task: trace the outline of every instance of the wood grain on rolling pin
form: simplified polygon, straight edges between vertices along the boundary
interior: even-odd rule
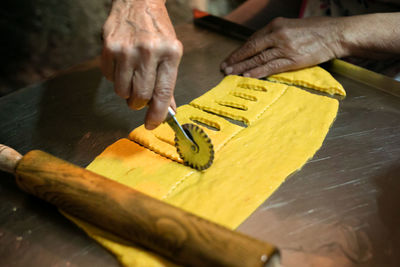
[[[89,171],[73,165],[41,151],[31,151],[22,158],[16,168],[17,182],[20,188],[53,204],[74,216],[85,220],[128,240],[132,241],[157,252],[175,262],[184,264],[188,266],[264,266],[267,260],[273,255],[278,253],[274,246],[251,238],[210,222],[150,197],[135,190]]]

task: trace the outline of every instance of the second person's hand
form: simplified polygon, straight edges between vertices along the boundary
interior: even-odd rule
[[[347,54],[341,43],[342,25],[341,20],[336,18],[332,18],[314,17],[316,18],[298,19],[292,19],[278,18],[274,20],[265,27],[251,36],[247,42],[232,53],[221,65],[221,69],[227,74],[242,74],[249,77],[260,78],[285,71],[297,69],[318,64],[334,58],[343,56]]]
[[[145,122],[145,127],[150,130],[155,128],[165,119],[169,106],[175,106],[173,95],[179,65],[183,50],[182,45],[177,38],[169,17],[163,0],[115,0],[108,18],[103,28],[103,36],[104,42],[101,67],[106,78],[114,82],[115,93],[126,100],[130,108],[138,110],[148,106]]]

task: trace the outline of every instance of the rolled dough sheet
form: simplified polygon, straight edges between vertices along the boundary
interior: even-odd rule
[[[311,67],[293,71],[285,72],[269,76],[267,80],[273,81],[280,82],[292,85],[302,86],[308,88],[323,91],[328,93],[332,95],[337,94],[343,96],[347,95],[342,85],[338,82],[331,76],[329,72],[318,66],[313,66],[315,67]]]
[[[130,138],[136,141],[122,139],[111,145],[89,165],[88,169],[207,219],[233,229],[237,227],[260,205],[274,192],[289,175],[302,167],[315,153],[321,146],[326,135],[337,114],[338,100],[311,93],[295,87],[236,76],[228,76],[218,86],[196,100],[189,106],[180,107],[178,111],[179,120],[186,122],[200,121],[211,125],[220,131],[207,130],[217,149],[214,164],[204,172],[196,171],[176,161],[172,148],[173,133],[163,126],[155,131],[149,132],[140,127],[131,133]],[[114,253],[123,266],[171,266],[171,263],[157,256],[113,235],[67,215],[93,238]],[[242,127],[229,122],[223,118],[203,111],[201,109],[246,122],[249,127]],[[238,103],[242,108],[232,107]],[[161,145],[154,145],[153,140]],[[156,153],[146,147],[156,150]]]

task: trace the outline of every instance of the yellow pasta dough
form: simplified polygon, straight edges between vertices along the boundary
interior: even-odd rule
[[[243,128],[239,126],[231,123],[226,120],[218,116],[207,113],[201,110],[188,105],[183,105],[177,109],[176,118],[182,125],[186,123],[194,123],[197,121],[210,126],[210,127],[217,130],[212,130],[208,128],[203,128],[204,130],[211,139],[214,147],[215,152],[219,151],[222,146],[239,131]],[[145,129],[144,125],[137,128],[130,133],[129,138],[159,154],[181,163],[182,161],[179,156],[174,145],[175,134],[171,128],[167,123],[164,123],[151,132]]]
[[[216,87],[190,104],[178,108],[178,120],[184,123],[197,121],[213,126],[215,130],[205,129],[214,143],[217,152],[213,165],[205,171],[200,172],[180,164],[173,148],[173,134],[167,126],[163,126],[152,132],[146,131],[142,126],[134,130],[130,135],[130,140],[122,139],[111,145],[89,165],[88,169],[162,200],[234,230],[242,222],[264,201],[278,188],[288,175],[301,168],[306,162],[318,150],[335,118],[338,108],[338,100],[310,93],[295,87],[236,76],[228,76]],[[126,266],[171,266],[169,262],[128,242],[81,221],[68,216],[92,237],[115,254],[120,262]],[[204,110],[246,122],[249,127],[241,127]]]
[[[296,85],[325,92],[326,92],[332,95],[336,94],[344,96],[347,95],[342,85],[333,78],[329,72],[318,66],[315,66],[294,71],[285,72],[269,76],[268,80],[272,81],[281,82],[291,85]]]
[[[255,79],[232,75],[227,77],[219,85],[193,101],[189,104],[206,111],[215,113],[236,120],[241,121],[249,125],[256,121],[259,116],[284,93],[287,87],[287,85],[268,82]]]

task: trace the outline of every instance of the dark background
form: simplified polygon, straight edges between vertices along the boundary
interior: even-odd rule
[[[63,0],[14,0],[12,1],[3,1],[0,8],[0,31],[1,35],[0,48],[0,97],[25,86],[40,81],[53,75],[58,71],[97,56],[101,51],[101,30],[111,5],[111,0]],[[168,0],[166,4],[171,18],[175,25],[191,21],[191,8],[196,7],[210,12],[217,15],[223,15],[241,3],[244,0]]]

